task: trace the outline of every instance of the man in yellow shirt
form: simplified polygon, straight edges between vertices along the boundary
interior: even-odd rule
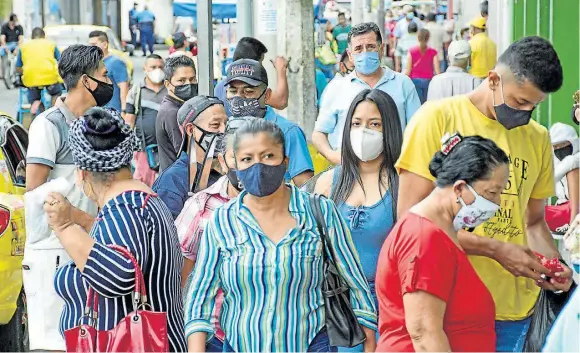
[[[458,235],[462,248],[468,254],[475,269],[493,295],[496,306],[497,351],[522,351],[524,339],[540,288],[555,291],[568,291],[572,282],[561,284],[541,279],[541,273],[549,274],[548,270],[541,265],[532,250],[551,258],[560,257],[544,217],[544,200],[554,194],[554,184],[552,150],[547,129],[530,119],[534,109],[549,93],[557,91],[561,87],[563,79],[562,68],[556,52],[548,41],[539,37],[526,37],[512,44],[500,58],[497,65],[479,87],[468,94],[425,103],[411,120],[405,131],[401,155],[396,164],[400,174],[398,208],[399,217],[424,198],[434,189],[433,179],[429,171],[429,164],[435,152],[441,148],[440,139],[447,133],[460,132],[463,136],[478,135],[495,141],[510,157],[510,174],[508,183],[501,196],[501,207],[494,217],[472,231],[460,230]],[[566,267],[559,277],[570,278],[573,271]]]
[[[477,17],[470,24],[471,38],[469,42],[471,47],[472,54],[471,55],[471,68],[469,73],[479,78],[484,79],[488,76],[488,72],[494,68],[497,60],[497,49],[496,45],[488,36],[486,32],[486,19],[483,17]]]
[[[37,27],[32,30],[32,39],[21,45],[16,64],[16,68],[19,73],[23,74],[22,79],[23,85],[28,88],[28,100],[31,105],[31,113],[34,117],[38,113],[41,107],[41,98],[42,90],[45,88],[52,98],[53,105],[57,97],[61,95],[64,88],[58,72],[58,61],[60,58],[60,53],[54,42],[49,40],[45,39],[45,33],[42,28]]]

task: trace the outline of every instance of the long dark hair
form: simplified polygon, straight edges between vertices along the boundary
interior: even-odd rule
[[[336,203],[345,202],[352,192],[355,182],[357,182],[365,192],[360,173],[359,159],[352,150],[350,135],[353,116],[358,105],[362,102],[371,102],[375,104],[379,110],[382,122],[383,138],[383,150],[381,154],[382,158],[379,173],[379,189],[382,199],[383,195],[383,181],[384,175],[387,175],[388,184],[393,200],[392,204],[393,208],[393,219],[396,220],[397,203],[399,180],[397,172],[394,165],[400,155],[403,137],[401,124],[396,104],[390,95],[382,91],[375,89],[370,90],[368,89],[359,93],[354,99],[350,107],[346,118],[342,146],[342,170],[338,184],[333,189],[331,199]]]

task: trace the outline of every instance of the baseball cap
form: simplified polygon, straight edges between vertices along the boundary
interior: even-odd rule
[[[187,123],[192,122],[204,111],[210,107],[214,105],[218,104],[223,106],[223,102],[216,97],[206,96],[202,95],[198,95],[188,100],[182,105],[178,111],[177,116],[177,121],[181,127]]]
[[[484,17],[478,16],[480,17],[477,17],[470,22],[470,26],[474,26],[473,27],[485,30],[486,28],[486,20]]]
[[[471,56],[471,48],[469,42],[465,40],[456,40],[458,41],[454,41],[449,45],[448,50],[448,55],[450,60],[455,59],[462,59],[467,58]]]
[[[227,75],[225,83],[225,87],[234,81],[241,81],[255,87],[263,83],[267,85],[268,83],[268,78],[267,73],[263,66],[257,61],[249,59],[241,59],[232,63],[227,70]]]

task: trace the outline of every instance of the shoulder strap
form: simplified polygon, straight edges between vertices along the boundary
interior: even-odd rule
[[[137,87],[137,90],[135,98],[135,115],[138,116],[141,112],[141,94],[142,88],[139,84]]]
[[[332,262],[336,265],[336,258],[332,246],[328,237],[328,230],[326,222],[324,218],[322,210],[321,203],[322,196],[318,194],[312,193],[309,197],[310,205],[317,224],[317,227],[320,234],[323,247],[323,252],[324,260]]]

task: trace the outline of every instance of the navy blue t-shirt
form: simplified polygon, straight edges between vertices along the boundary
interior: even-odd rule
[[[106,106],[121,111],[122,109],[120,94],[120,90],[118,86],[119,83],[128,82],[128,75],[127,68],[125,62],[121,59],[114,55],[110,55],[104,58],[104,63],[107,69],[109,78],[110,78],[113,84],[114,90],[113,97]]]

